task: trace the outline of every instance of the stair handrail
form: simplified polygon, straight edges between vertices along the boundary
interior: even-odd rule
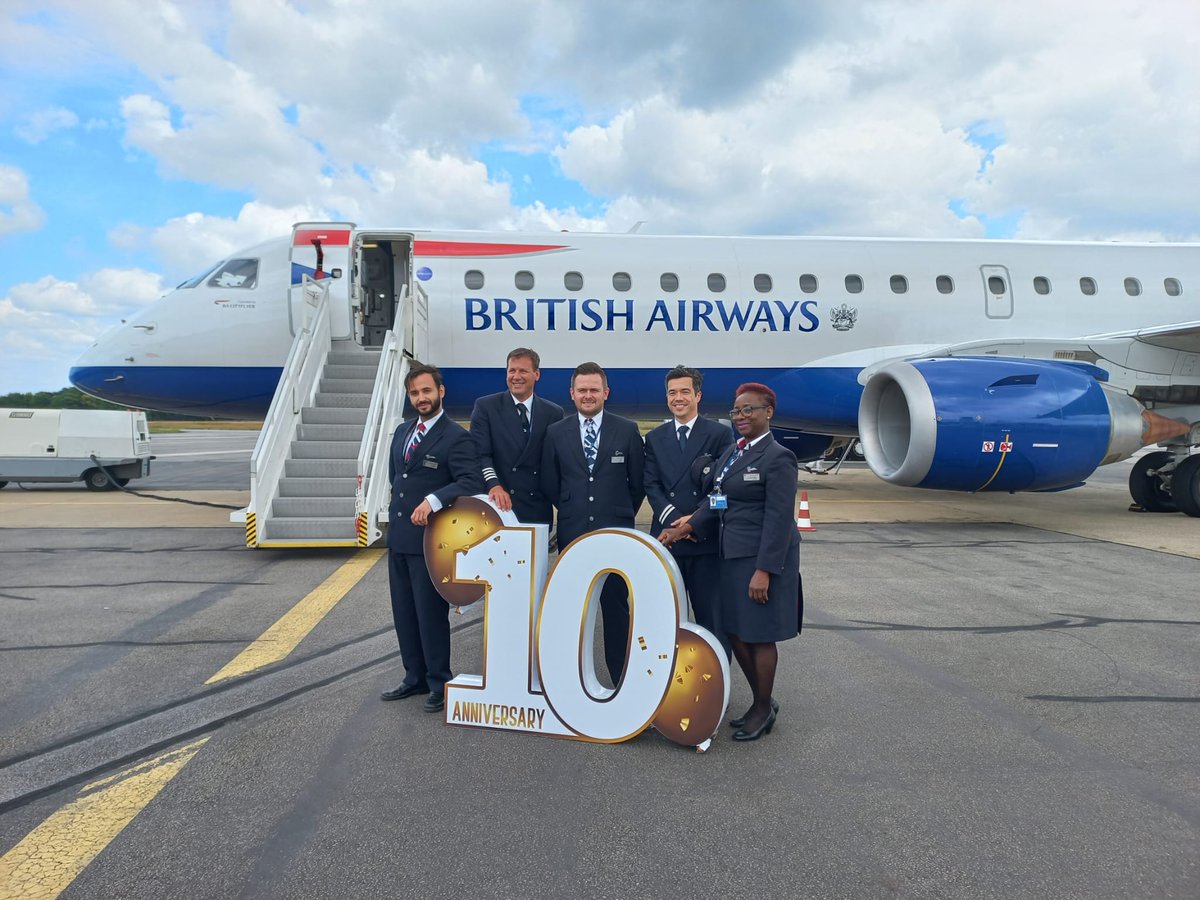
[[[355,503],[355,513],[360,545],[372,545],[384,535],[380,524],[386,522],[390,495],[388,472],[392,435],[402,418],[404,383],[408,370],[408,359],[402,352],[400,339],[394,331],[388,331],[385,337],[358,458]]]
[[[331,343],[331,324],[329,310],[329,283],[325,279],[317,280],[306,274],[302,281],[303,306],[304,314],[302,326],[294,339],[250,460],[250,503],[247,510],[257,524],[263,522],[274,501],[303,407],[311,403],[319,386],[319,380]],[[250,527],[248,519],[247,533],[261,532]]]

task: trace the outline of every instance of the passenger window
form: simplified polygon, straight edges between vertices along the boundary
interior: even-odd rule
[[[583,278],[580,272],[567,272],[564,276],[564,287],[570,291],[581,291],[583,288]]]
[[[464,276],[464,281],[465,287],[471,290],[478,290],[483,288],[485,281],[483,273],[479,270],[468,270]]]
[[[755,290],[760,293],[769,293],[772,289],[773,282],[770,275],[761,273],[755,275],[753,281]]]
[[[901,275],[893,275],[890,279],[890,286],[893,293],[898,294],[903,294],[907,292],[908,288],[908,283],[906,278]]]
[[[1097,292],[1097,283],[1093,278],[1084,276],[1079,279],[1080,290],[1084,295],[1089,296],[1095,295]]]
[[[814,274],[802,274],[799,279],[799,285],[802,292],[808,294],[815,293],[818,289],[818,280]]]
[[[516,289],[522,291],[528,291],[534,289],[535,280],[533,275],[530,271],[522,270],[515,273],[514,281]]]
[[[947,275],[938,275],[935,282],[938,292],[944,294],[951,294],[954,290],[954,283],[952,278]]]
[[[1139,296],[1142,292],[1142,287],[1140,282],[1138,279],[1131,277],[1124,278],[1124,286],[1126,293],[1130,296]]]
[[[988,287],[992,294],[998,296],[1003,296],[1006,292],[1006,284],[1004,279],[999,276],[993,275],[988,277],[987,281]]]
[[[713,293],[720,293],[724,291],[726,287],[726,281],[724,276],[719,273],[712,273],[708,275],[707,284],[709,291]]]
[[[1051,291],[1051,286],[1048,278],[1042,276],[1038,276],[1033,279],[1033,285],[1036,293],[1040,295],[1048,295]]]
[[[1182,287],[1181,282],[1177,279],[1172,277],[1164,278],[1164,290],[1168,296],[1176,297],[1182,295]]]
[[[678,276],[673,273],[663,273],[660,277],[660,287],[665,292],[672,293],[677,291],[679,287],[679,283]]]
[[[231,259],[223,264],[208,281],[208,287],[247,289],[253,289],[257,284],[258,259]]]
[[[854,274],[845,276],[845,288],[848,293],[856,294],[862,292],[864,285],[861,276]]]
[[[613,287],[615,291],[628,292],[631,288],[631,277],[628,273],[622,272],[618,272],[613,275],[612,280]]]

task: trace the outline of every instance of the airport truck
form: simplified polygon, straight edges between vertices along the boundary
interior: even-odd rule
[[[146,415],[143,411],[46,409],[0,409],[0,489],[10,482],[83,482],[90,490],[110,490],[149,473],[152,457]]]

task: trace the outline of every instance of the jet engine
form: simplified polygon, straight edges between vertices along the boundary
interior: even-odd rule
[[[1100,465],[1127,458],[1145,444],[1155,442],[1164,418],[1144,409],[1136,400],[1101,383],[1108,373],[1087,364],[988,357],[953,357],[891,362],[872,374],[866,384],[859,405],[859,428],[867,463],[877,476],[896,485],[964,491],[1040,491],[1078,486]]]

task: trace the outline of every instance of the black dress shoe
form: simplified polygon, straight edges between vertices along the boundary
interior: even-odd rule
[[[424,685],[412,685],[403,683],[393,689],[381,692],[380,699],[384,701],[391,701],[403,699],[415,695],[429,693],[429,688]]]
[[[776,720],[777,714],[773,709],[762,725],[757,729],[753,731],[746,731],[743,727],[733,734],[733,740],[738,741],[753,741],[758,739],[765,734],[770,733]]]
[[[430,693],[423,705],[424,712],[432,713],[444,710],[444,694],[440,693]]]
[[[744,724],[750,710],[747,710],[747,712],[736,718],[729,720],[728,724],[735,729],[740,729]],[[772,697],[771,704],[773,712],[777,714],[780,708],[780,704]]]

